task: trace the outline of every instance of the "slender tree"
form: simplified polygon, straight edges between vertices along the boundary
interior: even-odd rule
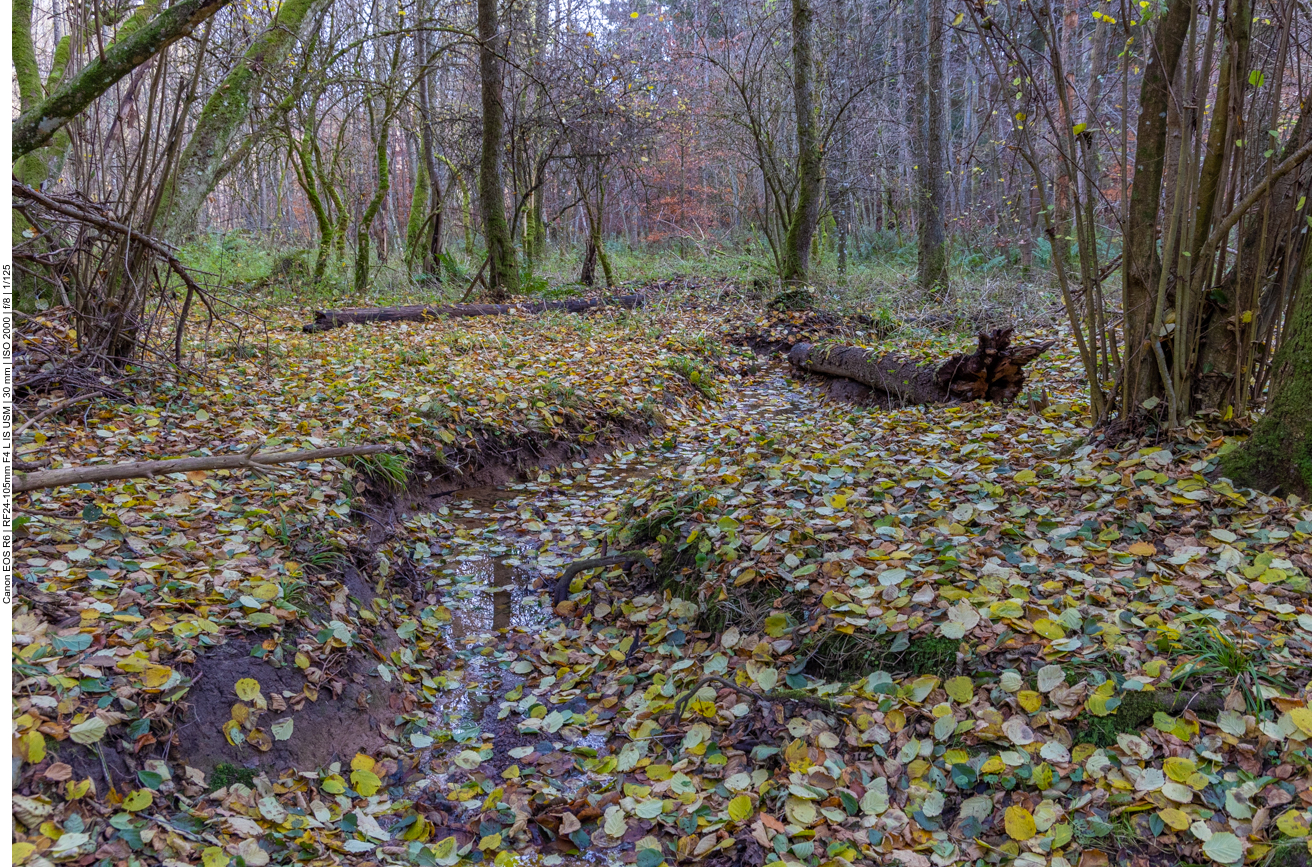
[[[916,82],[917,127],[919,142],[916,171],[917,220],[918,228],[917,263],[918,282],[923,291],[944,292],[948,288],[947,245],[945,233],[945,177],[946,171],[944,49],[944,0],[916,0],[917,18],[923,23],[926,36],[921,45]]]
[[[501,169],[504,117],[501,70],[506,39],[498,30],[497,0],[478,0],[479,70],[482,110],[482,127],[479,190],[480,208],[482,212],[488,260],[489,288],[494,299],[519,290],[519,278],[515,248],[506,215]]]
[[[791,17],[794,109],[796,122],[798,191],[785,240],[781,278],[787,284],[803,284],[808,280],[810,250],[818,219],[821,193],[822,165],[817,138],[817,125],[813,100],[813,49],[814,11],[809,0],[792,0]]]

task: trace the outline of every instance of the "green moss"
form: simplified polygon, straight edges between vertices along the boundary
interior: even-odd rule
[[[959,641],[939,637],[913,638],[905,648],[895,649],[898,640],[891,634],[882,635],[830,632],[804,651],[810,656],[806,670],[811,675],[851,683],[881,669],[893,674],[909,676],[934,675],[944,679],[955,673]]]
[[[1295,494],[1306,499],[1312,496],[1312,244],[1305,245],[1302,265],[1303,275],[1295,306],[1288,319],[1285,334],[1273,360],[1271,397],[1266,414],[1258,421],[1248,442],[1222,457],[1222,468],[1225,474],[1240,484],[1283,495]]]
[[[428,216],[427,204],[428,206],[430,182],[425,162],[421,158],[419,162],[412,194],[406,230],[407,248],[411,261],[421,266],[423,251],[420,249],[421,235]]]
[[[785,311],[794,310],[805,310],[814,307],[816,300],[814,292],[807,288],[800,287],[786,289],[778,293],[771,302],[770,306],[776,309]]]
[[[210,776],[211,791],[227,787],[235,783],[241,783],[247,786],[252,786],[255,777],[258,773],[257,769],[239,767],[225,762],[216,765]]]
[[[957,653],[961,643],[952,639],[940,637],[927,637],[913,640],[905,654],[909,671],[915,675],[932,674],[945,679],[955,670]]]
[[[1076,742],[1089,742],[1101,748],[1116,744],[1119,733],[1137,734],[1150,724],[1156,712],[1168,710],[1158,693],[1151,692],[1126,692],[1120,695],[1121,703],[1115,712],[1105,717],[1088,716],[1084,724],[1076,734]]]

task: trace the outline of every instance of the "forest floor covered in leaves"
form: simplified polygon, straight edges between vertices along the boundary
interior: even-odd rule
[[[1214,470],[1233,439],[1197,428],[1168,441],[1089,442],[1080,362],[1066,339],[1029,369],[1046,402],[875,408],[834,401],[779,360],[747,349],[831,336],[932,360],[965,347],[969,337],[907,331],[882,339],[857,324],[730,299],[702,309],[676,291],[643,310],[404,323],[301,334],[308,310],[277,311],[267,345],[209,343],[192,378],[143,386],[131,402],[98,402],[35,424],[17,445],[20,459],[57,466],[362,443],[394,444],[391,455],[254,472],[189,473],[22,494],[18,601],[14,622],[15,864],[321,864],[590,863],[1040,865],[1306,863],[1312,787],[1308,685],[1312,646],[1312,507],[1231,487]],[[557,606],[551,589],[570,562],[640,549],[651,563],[581,571]]]

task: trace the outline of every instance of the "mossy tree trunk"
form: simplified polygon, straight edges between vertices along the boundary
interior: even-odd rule
[[[357,241],[353,285],[357,295],[364,294],[368,284],[370,249],[370,232],[373,223],[390,189],[390,178],[388,154],[389,129],[393,105],[390,87],[376,140],[376,164],[378,183],[375,193],[361,216],[357,231]],[[393,72],[399,55],[399,49],[394,56]]]
[[[315,114],[312,106],[299,142],[289,133],[290,149],[292,156],[292,163],[298,182],[305,194],[319,229],[320,239],[312,280],[313,285],[319,285],[324,278],[332,252],[334,237],[334,226],[320,191],[321,185],[316,175],[312,144],[312,140],[316,133]]]
[[[40,76],[31,34],[32,0],[14,0],[12,9],[11,30],[12,61],[19,90],[21,110],[25,111],[42,99],[44,95],[41,85]]]
[[[285,0],[270,25],[253,42],[206,102],[169,183],[163,191],[159,210],[162,235],[176,241],[191,231],[206,197],[211,193],[230,164],[226,159],[230,145],[249,115],[254,96],[268,79],[281,73],[289,50],[299,39],[303,28],[318,22],[319,13],[327,4],[327,0]]]
[[[1301,273],[1296,295],[1283,338],[1274,360],[1270,403],[1266,414],[1257,421],[1249,441],[1223,458],[1222,470],[1236,482],[1269,492],[1312,499],[1312,244],[1304,239],[1301,260]]]
[[[321,151],[316,144],[315,149],[316,166],[319,172],[319,177],[333,205],[333,209],[337,216],[333,228],[334,261],[341,263],[345,258],[346,252],[346,238],[349,221],[349,214],[341,194],[333,180],[327,173]]]
[[[609,288],[615,285],[614,274],[611,263],[604,247],[602,232],[605,196],[605,184],[599,184],[595,209],[585,198],[584,203],[589,232],[587,259],[595,258],[602,266],[605,285]],[[586,268],[586,285],[592,286],[595,281],[595,270]]]
[[[502,144],[504,121],[500,55],[504,53],[506,38],[498,32],[497,0],[478,0],[479,65],[483,123],[480,168],[479,191],[488,259],[489,289],[494,300],[519,290],[519,277],[513,240],[506,215],[501,173]]]
[[[803,284],[808,280],[811,247],[818,220],[821,191],[822,170],[813,100],[813,49],[814,11],[809,0],[792,0],[792,38],[793,88],[798,154],[798,188],[797,199],[790,219],[784,244],[781,278],[786,284]]]
[[[434,133],[431,107],[428,62],[430,52],[427,31],[422,31],[419,35],[422,67],[419,73],[417,88],[420,122],[420,155],[422,162],[421,170],[427,182],[427,200],[425,204],[426,211],[420,232],[421,236],[415,243],[422,248],[421,268],[435,281],[441,282],[441,261],[443,221],[443,196],[436,154],[433,144]]]
[[[74,75],[62,81],[53,93],[26,109],[12,124],[13,157],[17,159],[44,145],[60,130],[114,84],[177,40],[191,33],[193,29],[228,4],[231,0],[181,0],[168,9],[114,42]],[[31,93],[32,77],[25,72],[26,85],[20,77],[20,91],[26,89]],[[39,91],[39,76],[36,80]]]
[[[407,260],[424,272],[430,272],[431,268],[427,260],[428,238],[425,230],[430,220],[429,204],[430,192],[429,174],[426,162],[421,158],[416,160],[417,166],[415,181],[412,193],[406,229],[406,240]]]

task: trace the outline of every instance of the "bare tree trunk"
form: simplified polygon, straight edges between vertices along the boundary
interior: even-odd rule
[[[944,0],[917,0],[917,13],[921,21],[927,21],[927,37],[921,57],[920,72],[917,78],[917,105],[923,115],[917,119],[923,143],[919,149],[916,187],[918,216],[918,282],[922,290],[933,292],[946,292],[948,287],[947,252],[944,224],[945,131],[944,124]]]
[[[506,216],[501,176],[501,156],[504,120],[500,54],[504,53],[506,39],[498,33],[497,0],[478,0],[478,18],[480,79],[483,124],[479,185],[480,199],[489,264],[489,286],[491,296],[496,299],[519,290],[519,277],[514,246]]]

